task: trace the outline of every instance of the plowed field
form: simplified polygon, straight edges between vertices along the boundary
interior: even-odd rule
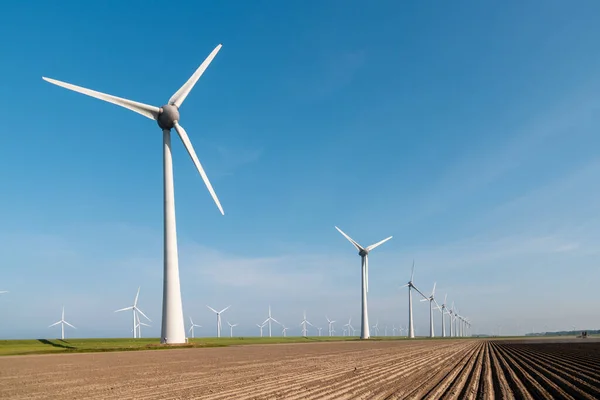
[[[418,398],[473,399],[515,398],[522,399],[557,398],[564,399],[600,399],[600,342],[578,340],[574,343],[550,342],[465,340],[359,342],[241,346],[237,347],[108,353],[20,356],[0,357],[0,399],[107,399],[282,399],[397,399]]]

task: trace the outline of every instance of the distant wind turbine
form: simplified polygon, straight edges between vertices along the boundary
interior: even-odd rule
[[[272,337],[272,332],[271,321],[272,321],[280,325],[281,325],[276,319],[272,318],[270,305],[269,304],[268,311],[268,317],[263,323],[263,325],[268,322],[269,333],[269,337]]]
[[[201,325],[195,324],[190,316],[189,318],[190,320],[191,325],[189,331],[187,332],[191,332],[191,337],[194,338],[195,338],[195,334],[194,329],[196,327],[202,327]]]
[[[433,289],[431,294],[430,296],[423,299],[420,301],[429,301],[430,309],[430,336],[432,339],[435,335],[434,332],[434,328],[433,307],[433,303],[434,303],[439,307],[435,299],[435,293],[436,283],[434,283]]]
[[[263,329],[265,325],[265,323],[261,324],[263,325],[260,324],[256,324],[257,328],[258,326],[260,330],[260,337],[263,337]]]
[[[328,326],[329,336],[332,336],[333,334],[333,323],[337,322],[334,320],[330,320],[326,315],[326,318],[328,322]]]
[[[288,336],[286,334],[287,330],[291,329],[287,327],[283,326],[285,325],[280,325],[283,327],[282,332],[283,337],[284,337]]]
[[[216,311],[216,310],[207,305],[207,307],[215,313],[216,313],[217,317],[217,337],[220,338],[221,336],[221,314],[227,310],[231,306],[228,306],[220,311]]]
[[[237,322],[236,324],[232,324],[228,322],[226,323],[229,325],[230,329],[230,338],[234,337],[233,336],[233,327],[238,326]]]
[[[401,286],[401,288],[408,287],[409,309],[409,313],[408,330],[407,335],[410,339],[415,337],[414,330],[413,316],[412,297],[412,289],[416,290],[420,294],[425,298],[428,298],[413,284],[414,274],[414,268],[415,264],[413,259],[410,281],[405,285]]]
[[[151,326],[147,324],[140,321],[138,312],[137,314],[136,312],[136,319],[137,323],[136,325],[138,333],[138,338],[142,338],[141,327],[142,326],[151,327]]]
[[[56,325],[61,324],[61,340],[64,340],[64,326],[67,325],[75,329],[76,329],[76,327],[67,322],[64,318],[64,305],[62,308],[62,313],[61,320],[49,326],[50,327],[52,327]]]
[[[149,321],[151,322],[151,321],[137,306],[137,304],[141,287],[139,287],[132,306],[120,309],[115,311],[116,312],[131,310],[133,311],[133,338],[136,338],[136,331],[137,331],[136,327],[137,323],[136,314],[138,312],[143,316]]]
[[[302,335],[305,337],[307,337],[307,330],[306,326],[309,325],[314,327],[314,325],[309,322],[306,318],[306,313],[304,310],[303,317],[303,321],[299,324],[303,327],[302,331]]]
[[[359,252],[358,254],[361,256],[361,278],[362,282],[361,289],[361,339],[366,339],[370,338],[367,301],[368,285],[368,253],[393,237],[391,236],[367,247],[363,247],[351,238],[336,226],[335,228],[349,241],[350,241]]]

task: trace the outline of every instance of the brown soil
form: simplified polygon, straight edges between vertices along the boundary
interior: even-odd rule
[[[600,399],[600,342],[560,343],[472,340],[411,341],[315,343],[310,344],[261,345],[220,348],[105,353],[0,357],[0,399],[195,399],[409,399],[431,398],[450,399],[541,398]]]

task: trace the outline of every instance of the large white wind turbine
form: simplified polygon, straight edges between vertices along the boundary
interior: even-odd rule
[[[271,321],[272,321],[280,325],[281,325],[276,319],[272,318],[271,313],[271,308],[269,304],[268,311],[268,317],[263,323],[263,325],[268,322],[269,333],[269,337],[272,337],[272,330]]]
[[[221,314],[227,310],[230,306],[228,306],[220,311],[216,311],[216,310],[207,305],[207,307],[215,313],[216,313],[217,317],[217,337],[220,338],[221,332]]]
[[[201,325],[195,324],[190,316],[189,318],[190,320],[191,325],[189,331],[187,332],[191,332],[191,337],[194,338],[195,338],[195,334],[194,329],[196,327],[202,327]]]
[[[62,308],[62,313],[61,320],[49,326],[50,327],[52,327],[56,325],[61,324],[61,340],[64,340],[64,326],[67,325],[75,329],[77,328],[75,327],[69,323],[64,319],[64,305]]]
[[[307,320],[306,317],[306,313],[304,310],[303,317],[303,321],[299,324],[303,327],[302,332],[302,336],[307,337],[307,330],[306,325],[309,325],[314,327],[314,325]]]
[[[233,336],[233,327],[238,326],[237,322],[236,324],[232,324],[227,321],[228,326],[229,324],[230,330],[230,338],[234,337]]]
[[[413,284],[414,274],[414,259],[413,261],[411,275],[409,282],[401,287],[408,287],[409,310],[409,314],[408,329],[407,335],[410,339],[415,337],[414,332],[413,313],[412,302],[412,289],[416,290],[420,294],[425,298],[428,298]]]
[[[392,236],[366,247],[363,247],[351,238],[336,226],[335,228],[349,241],[352,243],[359,252],[358,254],[361,256],[361,312],[361,339],[366,339],[370,338],[368,318],[367,296],[368,290],[368,256],[369,252],[392,238]]]
[[[434,331],[433,307],[433,303],[435,303],[438,308],[439,306],[435,299],[435,293],[436,283],[434,283],[433,289],[431,294],[430,296],[423,299],[420,301],[429,301],[430,309],[430,337],[432,338],[435,336]]]
[[[149,321],[151,322],[151,321],[137,306],[137,304],[141,287],[139,287],[132,306],[120,309],[115,311],[116,312],[131,310],[133,311],[133,338],[137,338],[136,332],[137,330],[136,313],[140,313],[143,316]]]
[[[106,94],[45,77],[42,78],[51,83],[131,110],[157,122],[163,133],[163,173],[164,195],[164,268],[163,291],[163,308],[161,338],[161,343],[185,343],[185,331],[181,297],[178,260],[172,162],[171,141],[171,129],[175,129],[220,211],[224,214],[223,209],[201,164],[186,132],[179,122],[180,117],[179,110],[182,104],[198,80],[221,48],[220,43],[210,54],[183,86],[172,95],[167,104],[160,107],[153,106]]]

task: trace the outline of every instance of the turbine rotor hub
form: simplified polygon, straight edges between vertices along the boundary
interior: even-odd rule
[[[157,120],[158,125],[162,130],[166,129],[170,130],[174,127],[174,123],[179,120],[180,115],[177,107],[173,105],[168,104],[161,107],[159,113]]]
[[[359,255],[363,257],[368,255],[368,251],[367,251],[363,249],[359,251]]]

